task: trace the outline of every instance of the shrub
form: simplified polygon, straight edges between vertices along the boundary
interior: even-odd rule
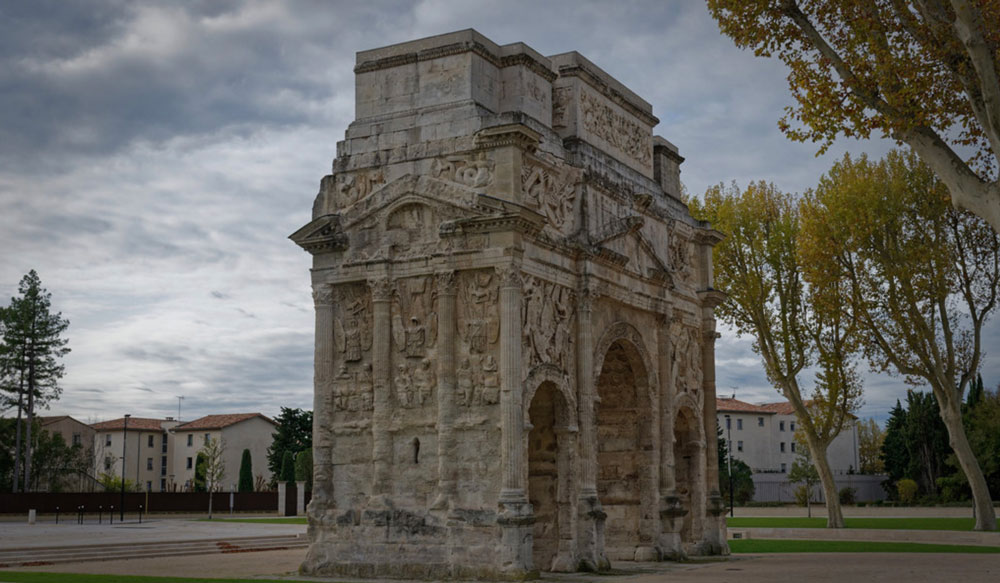
[[[849,487],[845,487],[840,489],[838,493],[840,503],[843,505],[855,504],[856,500],[856,495],[857,489]]]
[[[794,492],[795,499],[797,504],[804,507],[808,506],[810,501],[811,495],[810,488],[804,484],[797,487]]]
[[[918,490],[918,485],[913,479],[905,478],[898,481],[896,485],[900,501],[905,504],[911,504],[915,502]]]

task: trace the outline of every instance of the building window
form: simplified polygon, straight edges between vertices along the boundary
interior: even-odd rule
[[[757,417],[758,426],[761,427],[765,426],[764,425],[764,418],[762,417]]]
[[[187,446],[189,446],[189,447],[193,445],[193,434],[188,434],[187,437]]]
[[[146,484],[146,488],[147,492],[150,491],[152,491],[152,483],[151,481],[147,481]]]
[[[737,441],[737,451],[742,452],[743,450],[743,441],[741,440],[739,441]]]
[[[790,445],[790,449],[792,453],[795,453],[796,451],[796,444],[797,443],[793,442]]]
[[[186,469],[192,469],[193,465],[193,461],[192,457],[187,457],[186,460]]]
[[[105,446],[111,446],[112,438],[111,434],[107,434],[106,437],[105,442]]]
[[[154,435],[150,434],[152,435],[148,435],[147,444],[148,447],[154,447]]]
[[[72,436],[72,445],[74,446],[78,446],[82,445],[82,441],[81,434],[79,433],[74,433]]]
[[[726,429],[730,429],[731,427],[731,418],[727,416],[726,419]]]
[[[787,468],[786,463],[781,463],[781,473],[785,473],[787,472]]]
[[[147,470],[150,471],[153,469],[153,458],[149,457],[151,458],[147,458],[147,462],[146,467],[147,465]]]
[[[785,422],[783,421],[779,421],[779,431],[785,431]]]
[[[104,466],[105,472],[106,472],[110,471],[112,466],[113,460],[112,456],[109,455],[105,457],[104,462]]]
[[[161,492],[165,492],[166,490],[166,480],[165,478],[160,480],[160,490]]]
[[[789,424],[790,431],[794,432],[795,430],[795,422],[793,421],[792,420]]]
[[[207,433],[204,436],[204,444],[207,445],[211,442],[211,434]]]
[[[167,456],[162,456],[161,459],[161,476],[163,476],[167,475]]]
[[[743,428],[743,421],[740,417],[738,420],[737,418],[737,430],[742,430]]]
[[[786,446],[785,442],[780,442],[780,452],[784,453],[786,450]]]
[[[168,437],[166,433],[165,433],[163,434],[162,435],[162,440],[161,453],[167,453]]]

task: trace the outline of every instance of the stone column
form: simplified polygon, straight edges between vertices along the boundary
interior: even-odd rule
[[[522,381],[522,324],[521,311],[523,298],[520,265],[515,263],[497,269],[500,282],[500,326],[501,440],[501,488],[499,497],[500,511],[498,523],[501,527],[501,570],[509,576],[517,577],[532,572],[532,525],[534,521],[532,508],[527,499],[525,485],[524,419]]]
[[[673,383],[672,341],[671,336],[672,307],[668,306],[667,310],[659,319],[657,324],[657,351],[660,391],[659,415],[660,435],[659,483],[661,528],[658,544],[663,557],[675,560],[685,558],[680,533],[682,525],[681,519],[686,512],[676,492],[676,463],[674,455],[675,440],[674,427],[674,399],[676,388]]]
[[[715,342],[718,336],[715,330],[715,318],[705,318],[703,325],[703,346],[702,355],[704,403],[704,425],[706,448],[705,457],[707,490],[706,509],[707,513],[704,534],[705,549],[712,554],[728,554],[725,542],[724,507],[720,492],[718,465],[717,433],[716,429],[717,421],[716,387],[715,378]]]
[[[373,446],[372,458],[373,465],[371,506],[380,507],[384,506],[391,489],[392,436],[389,430],[391,419],[391,312],[392,284],[388,276],[368,281],[372,295],[373,319],[372,374],[373,378],[373,409],[371,426]]]
[[[455,503],[456,486],[453,455],[455,447],[454,423],[455,415],[455,391],[456,385],[455,370],[455,339],[457,331],[456,320],[456,287],[455,274],[452,270],[436,274],[436,289],[438,301],[438,347],[437,351],[438,405],[438,495],[431,507],[435,509],[448,509]]]
[[[577,364],[579,435],[579,463],[580,473],[577,511],[578,553],[581,562],[588,568],[595,571],[606,568],[610,565],[605,557],[600,534],[603,530],[603,522],[606,517],[601,505],[597,490],[597,446],[595,416],[595,387],[593,321],[593,305],[596,300],[596,293],[585,286],[578,292],[577,319]]]
[[[335,506],[333,495],[333,430],[332,383],[335,375],[334,362],[333,289],[328,284],[314,285],[315,325],[313,433],[314,457],[313,495],[309,507],[309,513],[313,518],[318,520],[326,510]]]

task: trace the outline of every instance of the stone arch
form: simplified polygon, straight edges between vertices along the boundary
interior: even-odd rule
[[[574,485],[571,468],[576,456],[576,410],[563,373],[552,365],[542,365],[535,368],[529,376],[525,394],[527,429],[525,435],[527,455],[526,475],[527,493],[535,515],[532,530],[532,560],[535,568],[542,571],[569,571],[574,569],[573,550]]]
[[[594,375],[595,381],[595,422],[597,437],[597,481],[598,497],[607,516],[604,525],[605,553],[612,560],[646,560],[656,556],[655,548],[660,527],[658,506],[659,454],[655,364],[647,351],[641,335],[635,327],[625,322],[618,322],[607,329],[596,346]]]
[[[689,393],[682,393],[678,398],[674,411],[674,437],[673,442],[675,466],[675,486],[677,495],[683,508],[687,511],[683,518],[680,529],[681,539],[689,542],[700,538],[705,507],[705,493],[704,482],[706,474],[705,459],[705,450],[706,442],[701,412],[695,399]]]

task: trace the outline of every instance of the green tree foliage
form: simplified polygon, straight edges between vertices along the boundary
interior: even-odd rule
[[[70,324],[63,319],[61,313],[51,314],[51,294],[43,287],[36,272],[32,269],[20,282],[17,297],[12,297],[9,305],[0,311],[0,393],[4,394],[4,406],[15,406],[17,410],[17,425],[15,433],[14,478],[12,485],[14,491],[27,489],[36,482],[31,478],[34,441],[32,437],[33,422],[37,409],[47,407],[50,401],[58,398],[61,391],[57,381],[64,375],[64,367],[58,361],[71,350],[66,345],[68,341],[61,337]],[[25,417],[24,436],[22,441],[22,413]]]
[[[1000,393],[996,391],[984,391],[975,406],[968,409],[965,416],[965,425],[970,445],[983,471],[992,499],[1000,499]],[[954,455],[950,455],[944,460],[953,473],[949,476],[938,479],[942,500],[951,501],[967,498],[969,494],[969,484]]]
[[[206,473],[206,460],[204,454],[200,451],[196,454],[194,479],[193,487],[195,492],[207,492]]]
[[[277,429],[272,435],[272,443],[269,447],[267,453],[268,467],[273,477],[281,479],[281,475],[284,452],[288,451],[293,453],[312,448],[312,411],[282,407],[279,415],[275,420],[277,424]]]
[[[916,501],[919,487],[916,481],[905,477],[897,482],[897,493],[899,500],[905,504],[912,504]]]
[[[858,471],[862,474],[876,475],[884,473],[884,466],[881,455],[886,433],[875,419],[869,418],[858,423],[857,427],[858,437],[859,461],[860,467]]]
[[[249,449],[244,449],[242,454],[241,463],[239,471],[239,475],[238,492],[250,492],[254,491],[254,480],[252,468],[252,457]]]
[[[206,442],[198,454],[199,457],[203,462],[204,473],[203,474],[206,490],[211,493],[221,491],[226,470],[224,460],[225,446],[225,440],[220,438],[210,439],[206,438]],[[208,517],[211,520],[213,512],[213,496],[209,496]]]
[[[752,477],[752,469],[743,461],[735,457],[732,459],[733,497],[736,505],[745,505],[751,501],[755,493],[755,487]],[[728,505],[730,500],[729,459],[729,449],[727,445],[727,441],[724,437],[722,428],[717,426],[718,474],[720,479],[719,490],[724,504]]]
[[[793,462],[788,475],[788,480],[792,483],[801,483],[800,487],[796,491],[796,496],[797,502],[807,507],[807,515],[811,518],[811,503],[812,491],[815,484],[820,483],[820,477],[815,466],[810,459],[810,454],[808,448],[798,447],[796,459]],[[839,502],[839,492],[834,494]]]
[[[902,375],[910,385],[931,387],[954,453],[970,483],[976,506],[976,529],[996,530],[995,512],[982,473],[967,440],[962,422],[963,392],[974,379],[982,358],[982,327],[997,306],[1000,289],[1000,239],[984,221],[950,206],[945,187],[914,154],[894,151],[878,162],[847,156],[833,166],[804,204],[801,249],[807,277],[812,282],[834,282],[850,319],[858,324],[867,358],[875,369]]]
[[[34,462],[33,483],[28,490],[35,491],[43,489],[50,492],[59,492],[76,486],[81,478],[88,476],[92,462],[92,456],[89,448],[84,448],[82,444],[68,445],[61,434],[47,431],[37,431],[37,440],[34,446]]]
[[[981,375],[977,374],[976,378],[970,385],[966,398],[966,403],[967,410],[971,412],[982,399],[984,392],[984,388]]]
[[[882,456],[889,484],[894,484],[903,478],[912,479],[918,486],[918,492],[932,498],[938,494],[938,480],[942,477],[949,450],[947,431],[938,413],[938,408],[934,395],[910,390],[907,394],[906,408],[898,402],[890,413],[882,452]],[[891,493],[894,488],[886,488]]]
[[[122,489],[122,479],[119,475],[102,472],[98,477],[99,484],[108,492],[120,492]],[[138,492],[142,491],[140,484],[132,480],[125,479],[125,491]]]
[[[996,172],[1000,159],[1000,3],[993,0],[825,0],[820,2],[799,0],[708,0],[708,7],[724,32],[740,47],[753,49],[757,56],[776,57],[787,65],[789,88],[799,107],[789,107],[779,125],[791,139],[821,141],[825,150],[838,134],[867,139],[873,131],[909,145],[949,188],[954,207],[967,209],[987,220],[994,230],[1000,230],[1000,187]]]
[[[706,192],[703,203],[691,201],[692,215],[707,221],[728,236],[712,250],[716,285],[728,294],[728,299],[717,310],[717,314],[740,333],[754,337],[753,349],[761,356],[769,380],[791,405],[824,485],[829,527],[842,528],[844,524],[833,476],[827,457],[828,446],[852,420],[854,411],[860,406],[861,386],[854,367],[855,335],[853,323],[845,317],[837,282],[822,282],[817,285],[807,285],[799,255],[800,217],[799,204],[793,197],[764,182],[757,182],[742,191],[737,187],[714,186]],[[801,386],[799,376],[807,368],[814,365],[817,371],[812,395]]]
[[[307,449],[298,453],[295,457],[295,477],[296,481],[302,481],[306,482],[306,489],[312,490],[313,464],[313,458],[312,449]]]
[[[283,482],[291,482],[295,481],[295,473],[294,454],[290,451],[286,450],[283,454],[281,468],[279,476],[279,480]]]

